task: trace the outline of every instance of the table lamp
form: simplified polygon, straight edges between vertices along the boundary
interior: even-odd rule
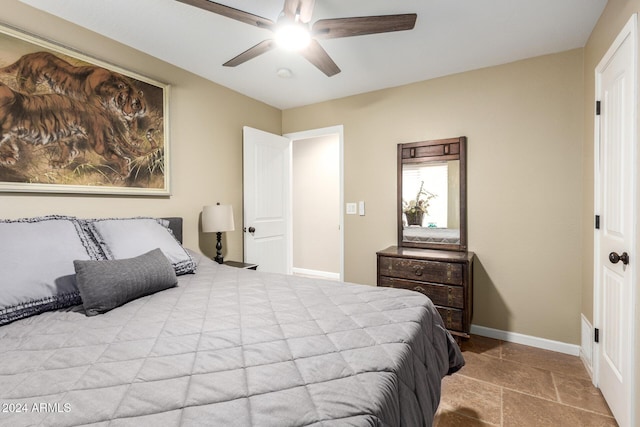
[[[213,232],[217,233],[217,245],[216,243],[217,254],[214,260],[222,265],[223,261],[221,237],[223,232],[234,231],[235,227],[234,228],[233,210],[231,205],[221,205],[218,203],[215,205],[203,207],[202,218],[202,228],[203,232]]]

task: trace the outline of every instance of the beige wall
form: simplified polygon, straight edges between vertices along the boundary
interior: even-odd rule
[[[593,261],[594,239],[593,225],[594,203],[594,114],[595,88],[595,69],[618,34],[634,13],[640,12],[640,0],[609,0],[606,7],[591,35],[584,49],[584,92],[585,96],[584,115],[583,172],[584,193],[583,206],[583,229],[584,241],[582,254],[583,258],[582,289],[582,312],[593,324],[593,275],[594,265]],[[636,426],[640,426],[640,357],[640,310],[637,306],[638,299],[636,299],[635,315],[636,335],[634,339],[635,345],[635,390]],[[640,295],[640,275],[637,274],[636,293]],[[640,185],[637,185],[637,200],[640,200]],[[638,228],[637,242],[640,242],[640,228]]]
[[[281,111],[217,85],[163,62],[22,4],[16,0],[4,0],[2,6],[2,22],[70,47],[89,55],[171,85],[170,94],[170,126],[172,193],[170,198],[17,194],[0,193],[0,218],[12,218],[54,213],[91,217],[103,217],[132,215],[181,216],[185,219],[185,245],[212,256],[215,255],[215,235],[199,233],[199,215],[203,205],[219,202],[233,204],[237,231],[225,234],[225,258],[242,260],[242,160],[242,126],[246,125],[281,134]]]
[[[293,267],[324,272],[340,273],[340,242],[339,225],[340,221],[339,142],[337,135],[319,137],[293,141],[293,177],[292,181],[293,233]]]
[[[283,132],[293,132],[344,124],[344,174],[345,200],[366,200],[367,216],[345,216],[345,280],[374,285],[376,281],[376,251],[396,243],[396,143],[461,136],[468,136],[468,206],[469,246],[477,255],[473,324],[576,344],[580,340],[581,240],[583,106],[582,49],[504,65],[284,111]]]

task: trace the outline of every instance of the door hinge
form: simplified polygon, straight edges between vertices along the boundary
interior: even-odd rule
[[[594,330],[594,341],[597,343],[599,343],[599,330],[600,329],[596,328]]]
[[[600,215],[595,215],[595,229],[600,229]]]
[[[601,101],[596,101],[596,114],[598,117],[601,113]]]

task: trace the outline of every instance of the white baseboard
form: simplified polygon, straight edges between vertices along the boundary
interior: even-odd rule
[[[491,328],[475,325],[471,325],[470,332],[473,334],[501,340],[530,346],[571,355],[575,356],[579,356],[580,352],[580,346],[552,340],[522,334],[513,332],[499,330]]]
[[[292,272],[294,275],[298,275],[315,277],[332,280],[340,280],[340,274],[331,272],[315,270],[292,267]]]
[[[590,323],[582,313],[581,315],[581,339],[580,356],[590,376],[593,377],[593,338],[594,334],[592,325]]]

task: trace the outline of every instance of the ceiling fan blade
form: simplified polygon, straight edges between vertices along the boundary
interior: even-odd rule
[[[297,13],[301,14],[300,15],[300,21],[304,23],[308,23],[311,19],[315,3],[315,0],[285,0],[283,11],[286,17],[287,17],[293,21]]]
[[[292,20],[294,20],[298,8],[299,0],[285,0],[284,2],[283,11],[284,15],[288,18]]]
[[[227,6],[207,0],[175,0],[192,6],[193,6],[245,23],[262,28],[273,29],[275,23],[268,19],[243,11]]]
[[[269,39],[261,42],[245,51],[223,64],[223,66],[234,67],[250,60],[260,55],[269,51],[275,47],[275,43],[274,40]]]
[[[303,23],[307,23],[311,20],[314,9],[315,4],[315,0],[301,0],[300,13],[301,20]]]
[[[328,19],[319,20],[313,24],[313,33],[315,37],[325,39],[347,37],[389,32],[409,30],[413,29],[417,18],[417,14],[400,14],[398,15],[390,15],[359,17]]]
[[[309,46],[299,53],[320,70],[329,77],[334,75],[340,73],[340,69],[316,40],[312,40]]]

